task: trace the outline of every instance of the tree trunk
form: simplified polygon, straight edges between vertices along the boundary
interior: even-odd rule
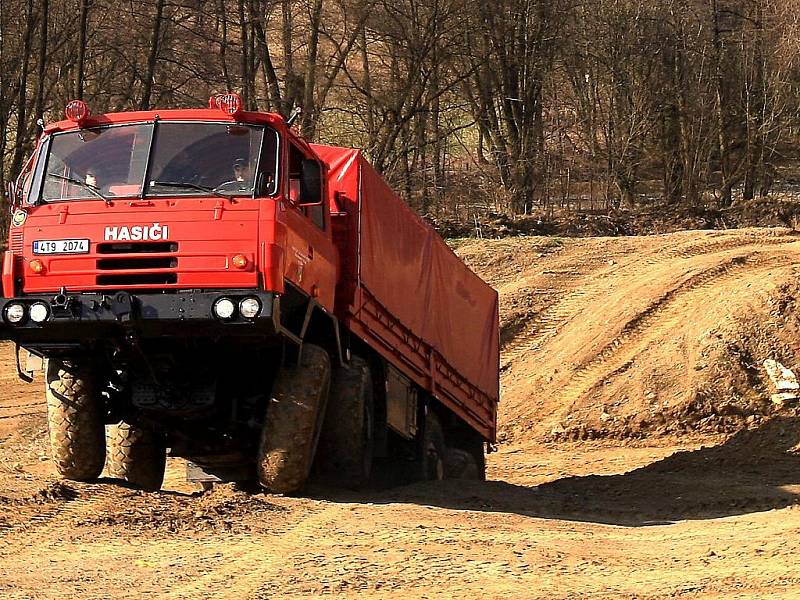
[[[668,40],[665,45],[664,56],[664,69],[666,84],[662,92],[664,98],[662,112],[662,136],[663,188],[662,197],[665,202],[676,205],[681,202],[683,194],[684,163],[681,150],[683,145],[680,117],[679,102],[677,98],[680,75],[677,54],[681,51],[675,47],[673,40]]]
[[[76,68],[74,97],[83,101],[84,93],[84,76],[87,36],[88,20],[91,0],[81,0],[81,4],[79,18],[79,27],[78,44],[76,60]]]
[[[298,102],[300,90],[302,86],[302,82],[298,82],[298,77],[294,68],[294,58],[293,37],[295,34],[291,0],[282,0],[282,26],[281,35],[283,51],[283,62],[285,74],[284,83],[284,93],[281,113],[287,115],[290,113],[294,107]]]
[[[714,58],[716,67],[715,82],[715,107],[718,143],[720,171],[719,203],[722,208],[730,207],[732,203],[733,173],[731,151],[729,107],[728,94],[730,84],[726,81],[723,66],[723,48],[721,36],[720,17],[717,0],[711,0],[713,27],[713,40]]]
[[[43,118],[44,109],[45,77],[47,62],[47,51],[49,12],[49,0],[41,0],[40,40],[39,55],[37,63],[37,74],[36,97],[33,118],[36,119]]]
[[[147,62],[146,71],[143,83],[143,88],[142,97],[139,106],[139,110],[150,110],[151,98],[158,58],[165,0],[156,0],[156,13],[153,22],[152,33],[150,38],[151,44],[150,51]]]
[[[365,118],[367,130],[368,141],[367,146],[370,151],[374,150],[377,143],[377,132],[375,120],[375,105],[372,86],[371,74],[366,33],[366,27],[362,24],[359,34],[362,69],[362,86],[365,91],[366,99]]]
[[[240,27],[241,47],[242,45],[241,58],[241,94],[243,103],[245,110],[249,109],[251,102],[250,92],[251,86],[251,74],[249,69],[250,63],[248,54],[249,46],[248,30],[245,6],[245,0],[238,0],[238,12]]]
[[[264,27],[260,19],[254,15],[253,22],[253,32],[256,39],[256,51],[261,62],[264,73],[269,102],[268,110],[276,111],[282,114],[285,118],[289,114],[284,112],[284,107],[282,101],[282,96],[279,84],[278,76],[273,63],[272,56],[268,44]]]
[[[22,57],[20,61],[20,70],[17,103],[17,118],[14,142],[14,150],[10,173],[17,174],[21,170],[26,148],[27,132],[27,106],[28,100],[27,96],[28,68],[32,47],[33,34],[36,22],[34,14],[33,0],[26,0],[26,28],[24,33]]]
[[[747,100],[747,163],[745,176],[743,196],[745,200],[752,200],[755,196],[757,183],[765,179],[766,171],[764,162],[766,141],[765,136],[765,114],[768,102],[765,80],[764,63],[766,59],[763,46],[763,8],[761,0],[755,0],[754,7],[754,13],[751,18],[754,30],[752,72],[748,73]]]
[[[225,83],[225,92],[232,92],[232,83],[227,62],[228,32],[228,21],[225,0],[218,0],[217,7],[222,29],[221,34],[219,58],[223,76]]]
[[[301,133],[307,139],[311,140],[315,137],[316,123],[315,89],[317,74],[318,46],[319,41],[321,16],[323,0],[314,0],[309,27],[308,52],[305,73],[305,84],[303,98],[303,112],[301,118]]]

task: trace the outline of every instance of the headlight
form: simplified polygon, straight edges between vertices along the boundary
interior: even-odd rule
[[[216,301],[213,306],[213,311],[216,317],[223,320],[230,319],[233,315],[235,310],[235,306],[232,300],[223,297]]]
[[[37,323],[41,323],[47,320],[49,314],[49,310],[46,304],[42,302],[35,302],[31,307],[29,312],[30,318],[33,322]]]
[[[24,319],[25,315],[25,305],[18,303],[12,303],[6,306],[6,319],[11,323],[19,323]]]
[[[252,318],[256,317],[259,313],[261,309],[261,305],[260,301],[256,298],[244,298],[240,303],[239,307],[240,313],[243,317],[248,318]]]

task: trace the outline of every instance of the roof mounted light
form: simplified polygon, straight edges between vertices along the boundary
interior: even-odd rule
[[[243,111],[243,103],[239,94],[235,93],[228,93],[212,96],[209,100],[209,108],[216,108],[229,115],[235,117]]]
[[[65,114],[67,119],[79,124],[85,120],[90,116],[90,110],[87,104],[81,100],[72,100],[66,105]]]

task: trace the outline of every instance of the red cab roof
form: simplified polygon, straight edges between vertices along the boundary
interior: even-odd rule
[[[283,127],[285,123],[283,117],[274,113],[250,112],[243,112],[234,117],[229,115],[218,109],[204,109],[174,109],[122,112],[91,115],[79,124],[70,120],[64,120],[48,124],[43,131],[47,134],[57,132],[84,128],[83,129],[107,125],[158,120],[166,120],[209,121],[239,123],[262,125],[270,125],[274,127]]]

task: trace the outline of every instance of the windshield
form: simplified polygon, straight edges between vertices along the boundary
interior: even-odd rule
[[[252,195],[257,182],[260,193],[271,194],[275,192],[277,175],[277,133],[270,128],[265,138],[265,127],[228,123],[184,122],[162,122],[116,126],[53,134],[47,155],[41,198],[48,201],[147,196]]]

